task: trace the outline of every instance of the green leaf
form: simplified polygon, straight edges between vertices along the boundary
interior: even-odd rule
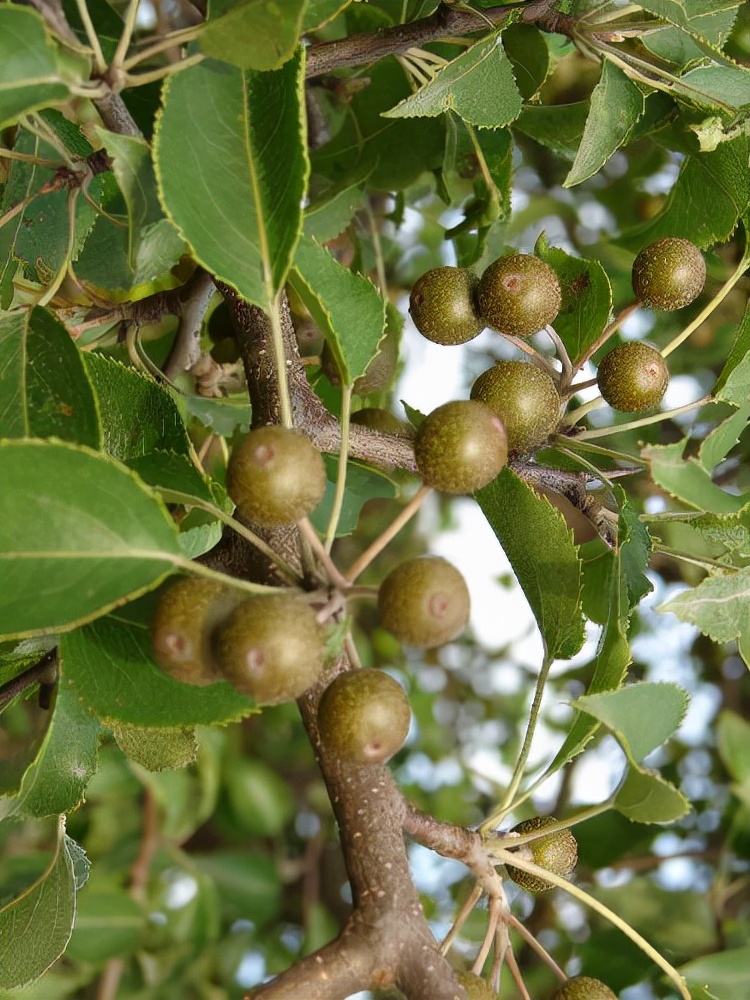
[[[747,426],[750,415],[750,402],[747,402],[715,428],[706,436],[701,444],[698,455],[699,461],[708,472],[712,471],[728,454],[737,443],[740,437]]]
[[[750,995],[750,947],[740,947],[700,957],[680,967],[679,971],[689,984],[707,988],[718,998],[725,1000]]]
[[[740,66],[715,65],[711,66],[698,66],[679,77],[681,84],[688,85],[700,92],[701,98],[698,103],[710,105],[714,102],[721,106],[738,109],[749,104],[748,95],[750,91],[750,73]]]
[[[88,80],[89,70],[86,60],[71,53],[62,54],[41,16],[35,11],[15,5],[4,4],[0,10],[0,128],[16,121],[24,114],[45,106],[63,102],[69,97],[69,84],[80,84]]]
[[[53,437],[96,448],[100,446],[99,410],[81,355],[65,327],[47,309],[35,308],[0,314],[0,436],[8,438],[21,437]]]
[[[506,467],[495,480],[476,494],[479,505],[503,548],[531,607],[544,641],[548,658],[571,658],[581,647],[584,640],[584,623],[581,608],[582,568],[572,536],[563,517],[546,498],[540,495]]]
[[[686,238],[702,248],[727,240],[746,211],[750,195],[750,173],[747,169],[749,142],[745,135],[723,143],[713,151],[685,157],[677,180],[670,190],[664,209],[652,220],[628,230],[619,242],[628,248],[637,251],[647,244],[666,236]]]
[[[601,77],[591,95],[589,113],[579,147],[573,164],[563,183],[563,187],[572,187],[598,172],[615,152],[629,141],[632,132],[645,109],[645,97],[637,85],[612,63],[604,60]]]
[[[625,750],[632,763],[638,762],[666,741],[680,725],[687,709],[688,698],[685,692],[675,684],[641,682],[628,685],[616,691],[585,695],[573,702],[573,706],[591,715],[610,729]]]
[[[207,398],[191,395],[187,396],[185,400],[188,413],[216,434],[225,437],[231,437],[237,430],[245,434],[249,429],[251,413],[246,392],[242,397],[236,395],[230,399],[219,399]]]
[[[0,480],[5,484],[0,499],[0,561],[5,575],[0,597],[0,613],[6,638],[64,631],[91,619],[157,585],[171,570],[180,556],[175,525],[161,502],[127,469],[102,455],[63,442],[7,441],[0,444]]]
[[[443,156],[445,129],[443,119],[385,119],[382,114],[411,92],[403,72],[397,61],[381,60],[367,71],[371,83],[353,97],[342,126],[334,138],[315,152],[312,158],[313,169],[335,183],[345,184],[366,177],[374,190],[399,191],[410,185],[425,171],[440,168]]]
[[[503,31],[503,44],[505,51],[513,66],[516,82],[524,101],[529,101],[534,98],[547,78],[553,67],[550,49],[543,33],[533,25],[516,22]]]
[[[267,309],[287,277],[302,224],[302,205],[308,173],[304,113],[304,59],[301,51],[278,71],[263,73],[243,71],[209,59],[167,79],[164,86],[162,111],[155,130],[154,157],[161,201],[165,211],[191,247],[197,261],[255,305]],[[283,183],[279,182],[282,163]]]
[[[174,728],[187,726],[221,724],[237,720],[251,713],[253,709],[251,700],[240,695],[225,681],[199,688],[175,680],[159,669],[153,661],[148,624],[154,606],[150,600],[128,610],[130,617],[110,615],[62,637],[60,647],[63,666],[63,685],[69,686],[89,712],[105,724],[117,722],[142,727]]]
[[[54,710],[41,747],[36,757],[24,775],[18,795],[7,801],[0,800],[0,816],[43,816],[56,815],[73,810],[81,803],[87,783],[96,771],[100,725],[84,711],[76,699],[66,689],[60,689],[55,697]]]
[[[714,392],[715,398],[741,407],[750,397],[750,302],[748,302],[742,319],[740,323],[731,349],[718,380]]]
[[[292,56],[297,45],[302,28],[302,19],[307,0],[284,0],[282,8],[278,0],[246,0],[219,16],[208,19],[200,39],[200,46],[204,53],[245,70],[265,71],[278,69]]]
[[[566,105],[547,106],[537,105],[527,105],[513,126],[564,159],[574,160],[582,139],[589,112],[589,101],[584,101]]]
[[[107,415],[104,427],[104,449],[113,457],[126,462],[155,451],[166,451],[184,455],[189,454],[189,442],[183,420],[171,393],[152,378],[105,355],[89,352],[84,355],[85,366],[98,397],[101,411]]]
[[[750,723],[735,712],[729,710],[725,710],[720,713],[716,726],[716,737],[719,754],[724,765],[734,781],[741,784],[750,780]]]
[[[203,855],[193,855],[192,859],[203,873],[214,881],[221,895],[223,906],[228,908],[230,915],[240,917],[247,912],[247,901],[252,900],[254,920],[260,925],[268,923],[277,916],[282,900],[283,888],[276,864],[272,859],[260,853],[250,854],[245,851],[234,851],[222,850]]]
[[[59,818],[55,851],[48,867],[38,880],[0,909],[0,988],[8,989],[22,986],[43,974],[64,952],[70,937],[76,910],[76,890],[81,886],[83,852],[65,833],[64,817]]]
[[[522,103],[510,63],[503,48],[500,33],[496,32],[480,40],[446,65],[437,70],[431,80],[414,93],[389,110],[382,113],[384,118],[434,117],[452,110],[468,123],[480,128],[499,128],[509,124],[521,113]],[[487,100],[487,94],[492,94],[492,101]]]
[[[92,884],[80,893],[74,927],[66,953],[67,957],[73,961],[92,963],[104,962],[112,958],[132,954],[141,944],[149,926],[145,913],[125,889],[96,889]]]
[[[362,507],[371,499],[396,497],[397,492],[395,484],[383,474],[371,468],[348,461],[345,498],[336,534],[337,538],[353,533],[357,528]],[[325,533],[332,508],[338,467],[338,460],[332,456],[324,455],[328,479],[324,496],[310,517],[311,522],[321,534]]]
[[[307,206],[304,217],[304,236],[313,239],[320,245],[335,238],[348,227],[356,211],[362,207],[364,194],[361,182],[346,183],[343,187],[333,186],[314,202]]]
[[[166,502],[179,503],[189,506],[197,503],[214,505],[214,497],[207,479],[202,476],[186,456],[168,452],[156,451],[129,460],[127,465],[148,485],[157,490]]]
[[[620,551],[620,560],[626,583],[629,610],[634,609],[647,594],[653,590],[653,585],[645,574],[652,548],[652,541],[647,528],[641,521],[637,512],[628,500],[623,489],[615,486],[615,491],[619,505],[618,543]]]
[[[688,522],[691,528],[701,532],[710,543],[722,545],[730,551],[735,551],[742,556],[750,557],[750,502],[734,514],[706,514],[695,517]]]
[[[624,781],[617,793],[614,803],[615,808],[632,821],[640,823],[667,823],[679,819],[691,809],[687,799],[672,785],[655,772],[630,766]]]
[[[612,294],[609,279],[601,264],[597,261],[571,256],[561,249],[549,246],[546,237],[542,232],[535,246],[535,253],[557,273],[562,291],[562,300],[559,313],[553,324],[574,362],[595,342],[608,320],[612,305]]]
[[[150,771],[184,768],[196,760],[198,749],[194,727],[146,727],[113,722],[111,727],[114,738],[118,746],[130,759]]]
[[[683,456],[688,439],[687,438],[669,445],[655,445],[644,448],[641,453],[644,459],[648,462],[653,480],[656,484],[687,505],[702,511],[717,513],[729,513],[739,510],[745,503],[742,497],[730,494],[712,482],[710,474],[697,459],[690,457],[684,460]]]
[[[716,642],[727,642],[747,633],[750,628],[750,566],[734,572],[706,578],[697,586],[681,593],[656,610],[675,614],[680,620],[694,625]]]
[[[350,383],[363,374],[376,352],[377,346],[384,334],[386,318],[384,302],[374,285],[366,278],[341,266],[327,250],[304,236],[298,245],[290,281],[294,289],[306,305],[317,324],[324,333],[337,361],[343,381]]]
[[[740,0],[639,0],[639,6],[695,36],[699,36],[718,45],[723,42],[731,29],[737,10],[740,5]],[[717,21],[717,14],[725,17]]]

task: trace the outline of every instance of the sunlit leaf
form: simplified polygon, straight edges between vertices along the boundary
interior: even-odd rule
[[[307,0],[284,0],[283,12],[277,0],[245,0],[245,2],[218,12],[221,16],[216,16],[212,5],[212,17],[207,21],[200,39],[200,47],[206,54],[243,69],[265,71],[278,69],[291,57],[297,45],[302,27],[302,19]]]

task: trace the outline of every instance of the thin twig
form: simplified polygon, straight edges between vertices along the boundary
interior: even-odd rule
[[[423,484],[386,530],[354,561],[345,575],[349,584],[353,583],[357,578],[392,540],[405,525],[418,511],[432,487]]]

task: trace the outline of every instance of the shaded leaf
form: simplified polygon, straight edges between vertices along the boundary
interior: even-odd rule
[[[698,455],[699,461],[707,471],[713,470],[728,454],[735,445],[746,428],[750,417],[750,401],[746,403],[723,421],[706,436],[701,444]]]
[[[580,649],[584,639],[584,625],[581,607],[582,571],[572,534],[561,514],[544,498],[506,467],[495,480],[476,494],[480,507],[504,549],[533,612],[544,641],[548,658],[570,658]]]
[[[111,888],[98,890],[90,884],[80,893],[74,927],[66,954],[72,961],[89,962],[103,962],[111,958],[131,954],[138,948],[148,927],[146,915],[125,889],[116,890]]]
[[[500,33],[494,33],[477,42],[435,73],[431,80],[414,93],[389,110],[382,113],[384,118],[434,117],[452,110],[469,124],[482,128],[499,128],[509,124],[521,113],[522,103],[510,62],[505,54]],[[492,94],[492,101],[487,100],[487,94]]]
[[[697,587],[684,591],[657,609],[662,612],[671,612],[681,620],[694,625],[716,642],[726,642],[750,631],[750,566],[724,575],[705,578]]]
[[[656,773],[648,770],[630,767],[623,783],[618,791],[614,801],[615,808],[629,819],[639,823],[667,823],[680,818],[690,811],[690,803],[676,788]]]
[[[21,437],[52,437],[96,448],[100,446],[99,408],[80,353],[65,327],[47,309],[35,308],[0,314],[0,436],[8,438]]]
[[[2,631],[9,637],[58,632],[76,626],[157,585],[169,573],[180,556],[176,528],[163,505],[130,471],[103,455],[62,443],[19,440],[0,443],[0,477],[5,487],[0,496],[0,559],[5,577],[0,596]]]
[[[350,461],[347,465],[346,492],[336,535],[338,537],[350,534],[356,530],[362,508],[369,500],[379,498],[394,498],[397,493],[395,484],[383,474],[373,469]],[[324,454],[327,472],[327,481],[325,494],[310,517],[311,522],[321,534],[325,533],[332,509],[338,465],[338,459]]]
[[[48,867],[36,882],[0,909],[0,988],[8,989],[22,986],[43,974],[63,953],[69,940],[76,912],[76,891],[85,879],[81,866],[85,856],[81,850],[65,833],[64,817],[59,818],[55,851]]]
[[[190,727],[148,727],[131,725],[113,721],[111,728],[115,741],[122,751],[132,760],[150,771],[182,768],[194,762],[197,756],[198,748],[194,728]]]
[[[291,57],[297,45],[302,28],[302,17],[308,0],[285,0],[282,11],[277,0],[245,0],[245,2],[229,8],[218,16],[210,16],[200,37],[200,46],[205,54],[247,70],[265,71],[278,69]]]
[[[718,998],[736,998],[750,994],[750,947],[741,947],[699,957],[680,967],[678,971],[689,983],[707,989]]]
[[[733,779],[739,783],[746,782],[750,777],[750,723],[735,712],[728,710],[723,710],[719,716],[716,727],[716,733],[717,745],[722,762]]]
[[[702,511],[717,513],[729,513],[739,510],[744,504],[743,498],[728,493],[712,482],[710,473],[693,457],[683,458],[687,439],[667,445],[653,445],[642,450],[642,456],[648,462],[654,482],[675,497],[687,505]]]
[[[714,392],[715,398],[741,407],[750,397],[750,302],[748,302],[742,319],[739,325],[733,344],[716,385]]]
[[[154,142],[154,159],[163,209],[190,245],[197,261],[237,290],[247,300],[266,310],[286,278],[301,228],[302,204],[308,173],[303,99],[304,57],[301,51],[278,71],[263,73],[241,70],[209,59],[169,78],[164,84],[162,113],[157,123]],[[281,162],[284,166],[282,184],[279,172]]]

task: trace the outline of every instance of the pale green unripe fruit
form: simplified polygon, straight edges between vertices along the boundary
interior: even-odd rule
[[[417,431],[414,448],[417,467],[425,483],[442,492],[453,494],[470,494],[486,485],[498,475],[508,460],[507,436],[502,421],[488,406],[475,400],[449,402],[439,407],[427,416]]]
[[[573,870],[577,862],[577,842],[570,830],[564,829],[537,838],[524,845],[531,850],[533,863],[561,877],[567,877]],[[537,893],[548,891],[554,887],[552,883],[508,864],[506,870],[509,877],[518,885],[530,892]],[[533,817],[516,825],[511,831],[522,835],[532,833],[558,821],[553,817]]]
[[[637,412],[655,408],[664,396],[669,380],[669,370],[664,359],[656,348],[641,341],[632,341],[616,347],[603,358],[598,366],[597,385],[604,400],[614,409],[625,412]]]
[[[256,595],[242,601],[214,633],[213,644],[217,662],[222,673],[240,693],[250,696],[260,705],[272,705],[297,699],[318,680],[323,670],[325,651],[324,639],[313,609],[303,599],[287,594]]]
[[[501,361],[480,375],[472,386],[471,397],[485,403],[502,419],[507,435],[509,453],[514,454],[523,454],[546,441],[558,425],[560,418],[561,398],[550,375],[530,363],[518,361]]]
[[[489,326],[501,333],[522,338],[529,337],[554,321],[560,309],[562,298],[560,285],[555,271],[538,257],[528,254],[513,254],[499,259],[488,266],[481,278],[477,292],[477,309],[482,320]]]
[[[470,612],[470,595],[464,579],[460,572],[445,559],[433,556],[427,556],[406,561],[391,571],[381,584],[378,595],[378,608],[382,625],[403,643],[420,648],[433,648],[451,641],[466,627]]]
[[[213,657],[210,642],[211,631],[226,617],[241,598],[237,592],[215,581],[189,575],[176,581],[162,594],[150,625],[150,629],[154,658],[161,669],[182,682],[200,686],[217,682],[222,676]]]
[[[641,250],[635,259],[632,270],[632,282],[634,291],[640,302],[649,307],[661,311],[672,311],[682,308],[692,302],[702,292],[706,278],[706,267],[704,258],[696,246],[687,240],[674,237],[659,239]]]
[[[293,523],[313,511],[320,501],[325,491],[327,477],[321,454],[309,439],[301,432],[278,425],[272,425],[251,430],[232,451],[227,470],[227,491],[236,504],[241,515],[252,524],[269,527]]]
[[[335,678],[322,695],[318,710],[318,726],[321,739],[326,748],[341,760],[360,765],[372,765],[386,762],[403,746],[409,731],[411,712],[407,697],[401,685],[386,673],[375,669],[359,669],[341,674]]]
[[[616,994],[600,980],[591,977],[579,976],[567,980],[555,993],[552,1000],[617,1000]]]
[[[475,307],[475,296],[479,280],[473,272],[466,269],[446,266],[429,270],[418,279],[411,292],[409,310],[416,327],[427,340],[443,345],[460,345],[473,339],[484,329],[484,324],[477,314]]]

